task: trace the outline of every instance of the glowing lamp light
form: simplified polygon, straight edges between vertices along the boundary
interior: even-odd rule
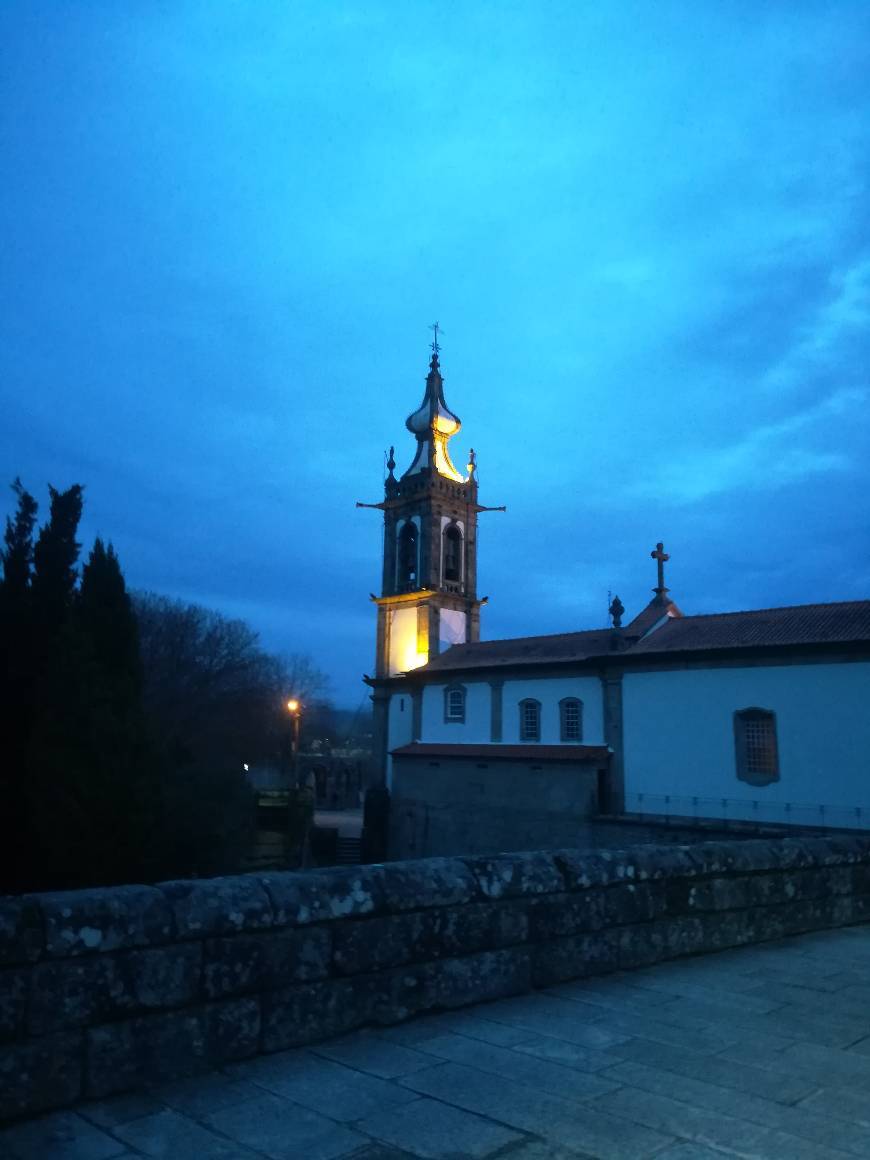
[[[297,699],[291,698],[286,702],[286,706],[288,710],[291,714],[297,713],[300,707],[300,703]]]

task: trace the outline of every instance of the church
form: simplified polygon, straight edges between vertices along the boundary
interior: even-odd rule
[[[391,792],[390,855],[412,857],[575,845],[583,824],[604,814],[855,828],[870,826],[870,600],[697,615],[681,611],[666,584],[667,552],[659,542],[646,565],[657,580],[649,603],[628,619],[617,596],[610,605],[610,624],[584,631],[481,642],[477,583],[477,515],[490,509],[478,503],[475,454],[471,451],[465,475],[452,464],[448,444],[461,422],[446,404],[436,328],[423,402],[405,421],[416,442],[410,467],[397,478],[394,448],[390,450],[383,502],[357,505],[382,510],[384,523],[382,588],[372,599],[377,608],[375,672],[366,678],[374,704],[376,770]]]

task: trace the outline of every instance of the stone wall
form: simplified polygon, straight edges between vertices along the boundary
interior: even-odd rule
[[[314,1042],[364,1025],[393,1023],[425,1011],[462,1006],[565,980],[812,930],[870,920],[870,840],[846,837],[762,840],[582,853],[574,850],[420,861],[309,873],[283,873],[0,898],[0,1117],[14,1117],[113,1093],[253,1055]]]
[[[563,845],[579,846],[584,822],[598,814],[597,764],[584,761],[545,764],[521,760],[491,759],[486,761],[457,757],[431,759],[416,757],[393,757],[389,850],[392,858],[419,858],[472,853],[485,854],[507,849],[556,849]]]

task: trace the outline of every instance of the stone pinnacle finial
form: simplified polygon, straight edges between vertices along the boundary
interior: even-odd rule
[[[614,595],[608,610],[613,622],[613,627],[618,629],[622,627],[622,615],[626,611],[618,595]]]
[[[470,478],[473,477],[476,470],[476,455],[474,449],[472,448],[469,453],[469,459],[467,465],[467,470]]]
[[[387,467],[390,478],[394,477],[394,472],[396,464],[394,456],[394,448],[392,445],[389,450],[389,456],[387,460]]]

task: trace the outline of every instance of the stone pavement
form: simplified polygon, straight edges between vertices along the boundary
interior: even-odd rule
[[[142,1156],[181,1160],[298,1160],[498,1157],[513,1160],[567,1160],[576,1156],[615,1160],[722,1160],[723,1156],[778,1160],[870,1157],[870,925],[820,933],[560,986],[534,993],[247,1061],[201,1077],[22,1123],[0,1132],[2,1160],[126,1160]]]

